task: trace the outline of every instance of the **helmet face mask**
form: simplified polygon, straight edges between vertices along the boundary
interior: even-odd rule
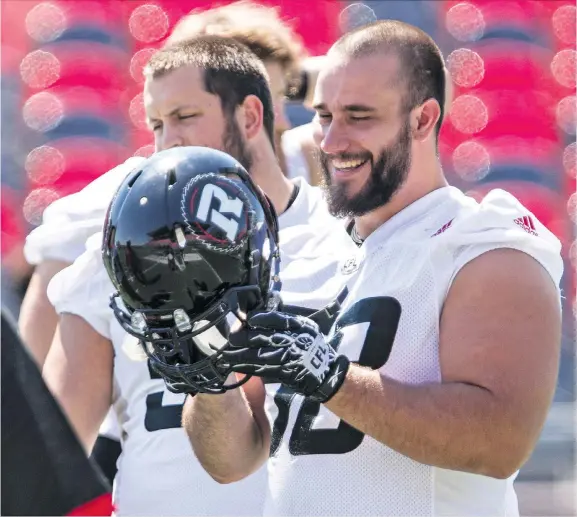
[[[263,309],[275,298],[270,295],[280,288],[277,219],[268,200],[236,161],[222,152],[204,148],[178,148],[157,153],[124,180],[112,202],[105,222],[102,251],[106,269],[118,292],[111,297],[111,306],[118,321],[124,330],[138,339],[152,366],[165,380],[168,388],[174,391],[220,393],[237,387],[248,379],[227,384],[229,370],[220,360],[220,351],[228,347],[229,323],[243,324],[246,315],[254,310]]]
[[[243,324],[246,318],[239,309],[238,296],[249,291],[256,293],[253,287],[246,288],[234,288],[225,294],[221,302],[199,315],[189,318],[191,326],[190,330],[184,331],[178,328],[174,317],[162,311],[154,310],[143,310],[135,311],[127,308],[117,292],[111,298],[111,306],[118,321],[125,331],[138,339],[140,345],[150,361],[151,365],[165,380],[169,389],[176,392],[191,390],[198,392],[219,394],[242,385],[248,378],[239,383],[226,384],[228,372],[220,360],[221,352],[228,347],[228,336],[233,327],[232,323]],[[136,319],[140,325],[135,324]]]

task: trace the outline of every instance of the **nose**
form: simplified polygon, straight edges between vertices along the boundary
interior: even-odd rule
[[[334,155],[342,153],[346,151],[348,147],[348,140],[345,133],[339,128],[338,124],[333,121],[330,125],[321,127],[319,136],[316,137],[317,143],[320,137],[319,145],[322,151],[327,154],[334,154]]]
[[[178,128],[173,125],[169,123],[165,123],[162,130],[162,134],[160,138],[160,144],[159,146],[160,150],[164,150],[176,147],[183,146],[184,142],[183,138]]]

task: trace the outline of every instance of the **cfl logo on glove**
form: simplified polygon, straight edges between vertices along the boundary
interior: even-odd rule
[[[299,336],[299,339],[310,339],[311,343],[303,357],[303,363],[307,370],[313,374],[319,381],[323,380],[329,368],[331,358],[333,357],[334,353],[329,345],[325,341],[321,333],[314,338],[310,334],[306,334]]]
[[[183,190],[181,202],[181,213],[186,222],[191,235],[195,235],[198,242],[215,251],[230,252],[240,249],[254,230],[254,210],[249,199],[237,182],[222,175],[208,173],[192,178]]]

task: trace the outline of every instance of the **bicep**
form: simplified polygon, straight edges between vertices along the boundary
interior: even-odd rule
[[[450,289],[444,305],[440,323],[440,357],[443,382],[460,382],[478,386],[491,392],[504,417],[512,427],[525,433],[529,441],[536,440],[543,424],[555,389],[558,368],[561,328],[559,293],[550,276],[538,262],[527,254],[511,249],[500,249],[485,253],[465,265],[456,277]]]
[[[47,287],[52,278],[60,271],[70,264],[66,262],[57,260],[45,260],[36,267],[29,284],[21,307],[18,324],[21,337],[23,341],[40,367],[42,367],[53,339],[58,317],[47,296]]]
[[[98,429],[110,407],[112,394],[113,348],[109,340],[99,334],[82,318],[65,312],[61,317],[43,369],[43,375],[46,383],[64,410],[85,447],[90,450],[97,435]]]

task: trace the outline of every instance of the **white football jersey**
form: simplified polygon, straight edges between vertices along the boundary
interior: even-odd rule
[[[42,224],[30,232],[25,241],[24,252],[26,259],[30,264],[35,265],[48,259],[72,262],[84,252],[86,240],[93,234],[102,230],[105,213],[114,194],[121,182],[132,170],[143,162],[145,158],[133,157],[96,179],[79,192],[66,196],[55,201],[46,208],[43,214]]]
[[[439,318],[451,283],[461,268],[476,257],[495,248],[513,248],[531,255],[548,271],[555,284],[559,285],[563,267],[558,240],[512,196],[501,190],[492,191],[480,204],[453,187],[445,187],[433,192],[404,209],[374,232],[352,253],[342,255],[341,277],[349,289],[336,325],[331,332],[331,343],[352,360],[379,370],[384,375],[404,383],[415,384],[441,381],[439,358]],[[264,516],[461,516],[519,516],[513,484],[514,476],[505,480],[437,468],[413,461],[349,426],[324,407],[277,385],[267,385],[266,410],[273,429],[268,488]]]
[[[42,223],[30,232],[26,239],[24,247],[24,254],[27,261],[32,265],[37,265],[46,260],[57,260],[73,263],[85,250],[86,240],[95,233],[101,231],[106,210],[114,193],[126,175],[142,162],[144,158],[134,157],[104,174],[89,184],[79,192],[61,198],[48,206],[43,213]],[[111,409],[100,429],[98,434],[120,441],[119,427],[115,413]]]
[[[223,515],[248,516],[261,515],[266,484],[266,467],[241,482],[222,486],[211,479],[195,458],[187,436],[181,427],[181,413],[185,396],[170,393],[139,352],[136,339],[126,334],[117,322],[109,306],[109,299],[114,289],[104,268],[100,253],[100,235],[95,235],[87,242],[87,251],[71,266],[55,276],[48,288],[49,297],[59,313],[68,312],[81,316],[97,331],[111,341],[115,350],[114,368],[113,407],[118,417],[122,433],[122,452],[115,481],[113,498],[119,515]],[[339,285],[332,283],[337,274],[339,251],[356,249],[340,222],[330,217],[319,191],[301,180],[296,180],[301,188],[292,206],[279,217],[283,287],[283,296],[287,295],[287,302],[319,309],[337,297]],[[314,246],[317,242],[323,245],[315,254]],[[302,272],[311,269],[311,274],[303,278]]]

